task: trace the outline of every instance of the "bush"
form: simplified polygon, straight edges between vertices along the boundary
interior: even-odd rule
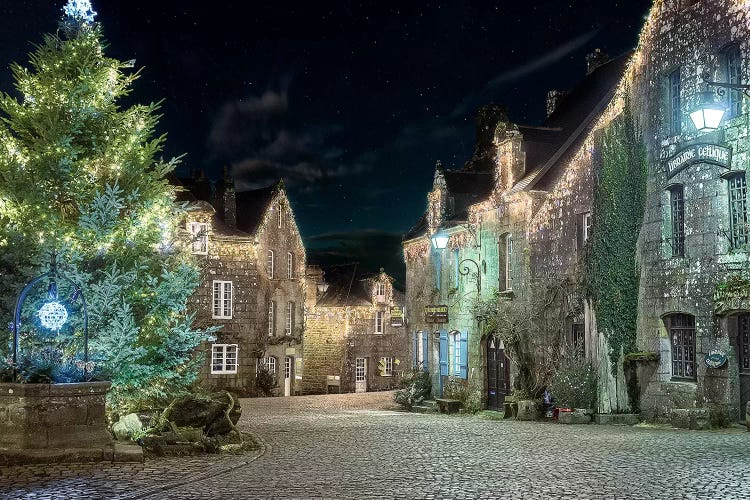
[[[401,375],[400,388],[394,395],[395,402],[407,410],[420,403],[430,395],[431,391],[431,380],[429,372],[424,371],[419,368],[411,368],[413,369],[403,371]]]
[[[257,371],[256,378],[256,388],[260,396],[272,396],[275,388],[277,387],[277,381],[276,374],[272,372],[264,365],[260,364]]]
[[[597,371],[590,361],[585,360],[576,349],[571,346],[563,350],[562,356],[553,376],[550,388],[558,406],[563,406],[573,408],[596,408],[598,388],[598,380]]]
[[[482,409],[482,405],[481,398],[478,392],[470,390],[462,381],[463,380],[451,376],[443,390],[443,397],[447,399],[454,399],[460,401],[465,412],[467,413],[474,414]]]

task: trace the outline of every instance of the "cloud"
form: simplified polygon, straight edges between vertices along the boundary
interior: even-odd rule
[[[353,158],[332,142],[343,129],[339,124],[321,123],[306,126],[304,131],[298,131],[289,125],[291,118],[287,91],[265,91],[261,96],[231,101],[224,104],[214,120],[209,136],[209,145],[213,155],[219,162],[230,164],[238,190],[246,190],[267,186],[282,177],[288,187],[308,191],[316,189],[321,182],[336,178],[364,173],[372,168],[374,160],[367,152]]]

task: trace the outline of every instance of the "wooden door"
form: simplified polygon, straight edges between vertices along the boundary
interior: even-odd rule
[[[746,405],[750,398],[750,313],[744,313],[737,316],[738,328],[737,348],[738,354],[739,373],[740,399],[741,403],[740,410],[740,420],[745,420]]]
[[[505,396],[509,394],[509,370],[508,361],[500,344],[494,337],[490,336],[487,341],[487,385],[487,408],[491,410],[502,410],[504,402]]]

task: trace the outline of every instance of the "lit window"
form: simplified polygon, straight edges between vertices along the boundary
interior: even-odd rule
[[[382,334],[383,332],[383,319],[384,313],[381,311],[376,311],[375,316],[375,333],[378,334]]]
[[[390,357],[381,357],[380,360],[381,376],[393,376],[394,358]]]
[[[748,206],[746,177],[745,172],[741,172],[728,177],[729,201],[730,223],[730,241],[732,248],[738,248],[750,243],[750,221],[748,215]]]
[[[282,228],[283,220],[283,208],[281,204],[277,205],[277,219],[278,223],[277,226],[278,228]]]
[[[681,125],[682,113],[680,95],[680,81],[681,77],[679,68],[668,75],[668,94],[669,112],[668,116],[670,121],[669,124],[669,130],[671,135],[679,135],[681,132]]]
[[[291,335],[293,331],[294,323],[294,309],[295,303],[290,301],[287,305],[286,320],[285,335]]]
[[[236,344],[212,344],[212,355],[211,374],[237,374],[238,345]]]
[[[672,232],[671,238],[672,256],[677,257],[684,256],[685,250],[685,225],[684,202],[684,186],[680,185],[670,187],[671,228]]]
[[[733,44],[722,51],[724,70],[727,82],[731,84],[742,84],[741,61],[741,52],[738,44]],[[728,89],[727,94],[728,118],[734,118],[742,115],[742,103],[743,95],[741,90],[735,89]]]
[[[671,341],[672,353],[672,375],[674,378],[691,379],[696,379],[695,364],[695,320],[694,316],[687,314],[672,314],[665,318]]]
[[[267,259],[267,273],[269,278],[272,279],[274,278],[274,269],[275,265],[274,252],[273,250],[268,250]]]
[[[289,279],[293,279],[294,277],[294,255],[290,252],[288,252],[287,257],[287,278]]]
[[[233,293],[231,281],[214,281],[213,282],[213,319],[231,319],[232,317]]]
[[[268,316],[268,335],[271,336],[275,335],[276,324],[275,319],[275,315],[276,305],[275,301],[271,300],[269,301]]]
[[[384,297],[386,293],[385,288],[385,284],[381,282],[377,282],[376,285],[376,296],[380,297]]]
[[[513,258],[513,240],[511,234],[507,234],[505,238],[505,247],[504,251],[505,263],[504,284],[504,289],[508,291],[512,290]]]
[[[276,358],[272,356],[268,356],[258,359],[257,370],[265,369],[269,373],[275,375],[276,373]]]
[[[449,342],[450,340],[450,373],[454,376],[461,376],[461,369],[460,371],[462,357],[460,332],[455,331],[450,334]]]
[[[188,230],[191,236],[191,250],[193,254],[207,254],[208,232],[208,226],[206,223],[192,222],[187,224]]]

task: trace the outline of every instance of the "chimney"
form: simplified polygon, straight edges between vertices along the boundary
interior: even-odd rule
[[[508,122],[507,112],[503,106],[492,103],[481,106],[478,110],[476,119],[477,145],[478,148],[488,147],[492,145],[494,140],[496,126],[498,122]]]
[[[547,117],[549,117],[559,106],[563,99],[567,96],[568,92],[559,90],[552,90],[547,93],[547,103],[546,107]]]
[[[224,172],[224,190],[223,194],[224,220],[225,224],[231,227],[236,227],[237,222],[236,205],[236,198],[235,187],[233,179],[229,172],[229,168],[225,167]]]
[[[606,63],[610,60],[608,55],[602,51],[598,47],[591,53],[587,54],[586,58],[587,66],[587,75],[589,75],[598,68]]]

